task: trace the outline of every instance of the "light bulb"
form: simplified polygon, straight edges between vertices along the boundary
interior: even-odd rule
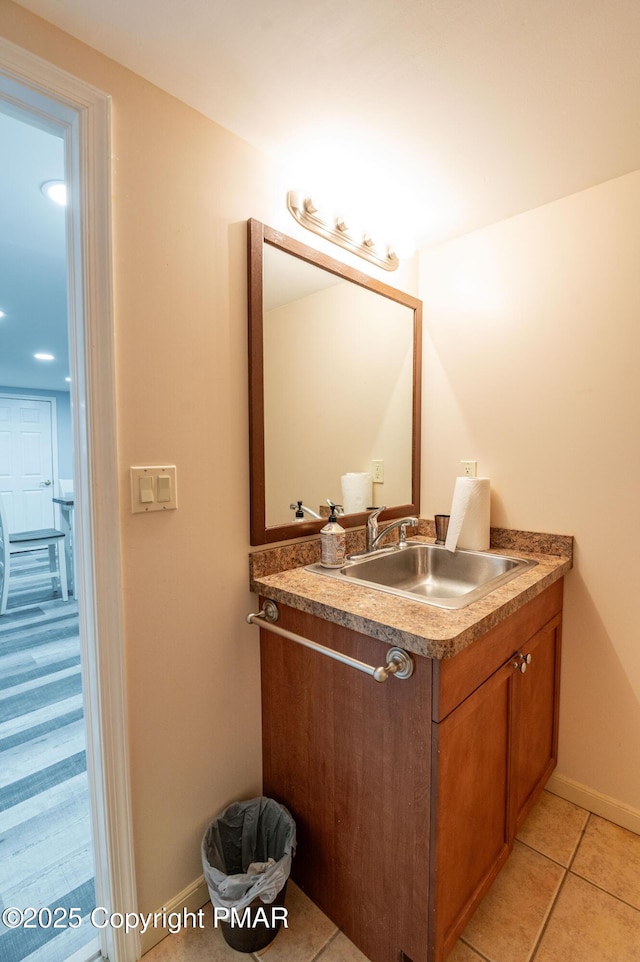
[[[66,184],[60,180],[52,180],[46,182],[41,185],[41,191],[48,199],[61,206],[66,206],[67,202],[67,195]]]

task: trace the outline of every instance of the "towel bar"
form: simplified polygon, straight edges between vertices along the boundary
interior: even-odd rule
[[[413,674],[414,664],[410,655],[402,649],[393,647],[388,650],[386,656],[386,665],[377,668],[289,631],[276,625],[279,615],[278,609],[274,601],[266,600],[260,612],[247,614],[246,621],[250,624],[257,624],[265,629],[333,659],[339,662],[371,676],[377,682],[385,682],[392,675],[399,679],[409,678]]]

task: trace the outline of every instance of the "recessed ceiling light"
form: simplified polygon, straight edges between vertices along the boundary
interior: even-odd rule
[[[65,377],[65,381],[70,383],[71,381],[71,377]]]
[[[0,310],[0,318],[4,317],[6,316],[4,311]]]
[[[33,354],[34,358],[39,360],[46,361],[51,361],[55,359],[55,356],[49,353],[41,352]]]
[[[42,184],[40,189],[45,196],[60,206],[65,206],[67,202],[67,197],[66,184],[60,180],[50,180]]]

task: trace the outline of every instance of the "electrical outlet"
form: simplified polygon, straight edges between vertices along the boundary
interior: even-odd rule
[[[372,483],[384,483],[384,460],[372,460],[371,464],[372,472]]]
[[[477,461],[462,461],[462,475],[466,477],[477,477]]]

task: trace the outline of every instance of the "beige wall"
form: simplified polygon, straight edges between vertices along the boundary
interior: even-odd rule
[[[638,282],[638,252],[640,248],[640,171],[424,252],[421,261],[421,294],[425,303],[424,454],[423,515],[447,509],[460,459],[478,458],[480,472],[492,478],[492,524],[575,535],[575,569],[567,576],[559,774],[640,812],[640,640],[635,615],[640,565],[638,560],[640,449],[640,286]]]
[[[104,91],[112,96],[114,305],[117,342],[118,436],[126,648],[135,856],[140,912],[156,911],[201,875],[199,845],[206,823],[228,802],[260,793],[261,782],[258,632],[243,622],[245,613],[255,609],[256,599],[248,593],[248,519],[246,219],[255,217],[335,256],[336,248],[311,239],[286,212],[283,186],[266,158],[241,140],[147,82],[7,0],[0,0],[0,35]],[[130,464],[176,463],[178,471],[179,509],[169,514],[130,515],[128,471]],[[394,278],[394,285],[416,293],[416,260]]]
[[[148,83],[11,4],[2,3],[2,35],[112,95],[114,309],[117,338],[118,435],[128,697],[136,872],[141,912],[157,910],[200,875],[199,842],[208,820],[226,803],[261,791],[258,635],[242,622],[253,601],[247,590],[247,440],[245,222],[249,216],[269,216],[269,172],[263,158],[244,143]],[[165,462],[178,465],[179,510],[170,514],[130,515],[128,485],[128,465]]]

